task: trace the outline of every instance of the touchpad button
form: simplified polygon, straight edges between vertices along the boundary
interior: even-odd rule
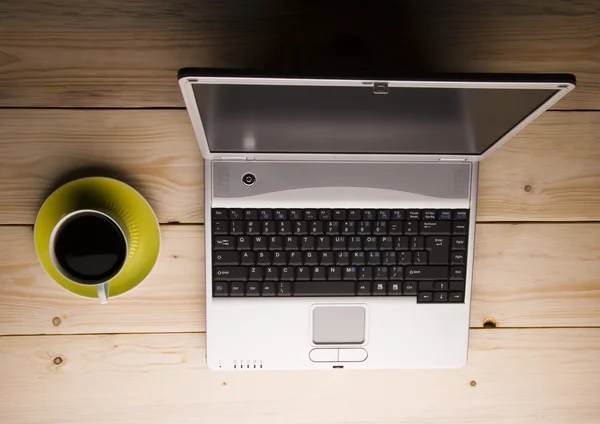
[[[313,341],[316,344],[362,344],[365,339],[365,333],[366,311],[364,306],[332,306],[315,306],[313,309],[313,329],[312,327]]]

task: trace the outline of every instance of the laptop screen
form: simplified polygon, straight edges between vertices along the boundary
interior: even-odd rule
[[[426,88],[390,87],[387,94],[374,94],[372,86],[309,86],[210,84],[194,84],[193,88],[210,150],[215,153],[309,153],[382,154],[481,154],[557,92],[553,89],[511,88]]]

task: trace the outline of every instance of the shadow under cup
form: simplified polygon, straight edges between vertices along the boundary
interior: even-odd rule
[[[113,278],[123,269],[128,256],[128,245],[126,236],[123,231],[113,219],[103,213],[95,211],[81,211],[69,217],[58,226],[51,251],[56,267],[64,277],[76,283],[86,285],[97,285],[109,282]]]

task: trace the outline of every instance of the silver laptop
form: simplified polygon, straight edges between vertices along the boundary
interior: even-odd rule
[[[479,163],[575,87],[573,75],[455,75],[429,79],[296,77],[219,70],[187,69],[180,71],[179,82],[205,164],[207,364],[213,370],[460,368],[467,360]]]

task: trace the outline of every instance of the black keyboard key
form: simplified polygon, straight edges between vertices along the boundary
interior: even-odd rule
[[[352,281],[356,280],[358,276],[357,271],[357,267],[353,266],[346,266],[342,268],[343,276],[343,280],[348,281]]]
[[[405,219],[412,220],[420,220],[421,218],[421,211],[419,210],[408,210],[407,213],[407,218]]]
[[[294,251],[299,250],[299,243],[300,241],[298,236],[288,236],[284,238],[284,249],[287,251]]]
[[[287,255],[285,252],[279,251],[276,251],[272,252],[273,261],[273,265],[278,266],[286,265],[287,263]]]
[[[448,266],[409,266],[405,268],[405,278],[412,280],[440,280],[448,278]]]
[[[275,235],[276,233],[275,221],[263,221],[262,224],[262,234],[265,235]]]
[[[288,253],[288,265],[294,266],[298,266],[303,264],[302,257],[302,253],[297,251],[292,251]]]
[[[312,281],[325,281],[326,279],[326,267],[324,266],[314,266],[316,267],[312,267],[311,271]]]
[[[435,210],[426,210],[422,211],[422,219],[427,220],[436,220],[437,216],[437,211]]]
[[[363,210],[362,216],[363,220],[368,221],[372,221],[376,219],[376,214],[374,210]]]
[[[248,269],[245,267],[233,267],[235,266],[225,267],[217,266],[214,267],[213,278],[214,281],[236,281],[246,281],[248,278]]]
[[[339,252],[335,252],[335,265],[344,266],[350,265],[350,252],[346,251],[337,251]]]
[[[213,221],[213,235],[228,235],[229,233],[229,222],[227,221]]]
[[[441,220],[451,220],[452,218],[452,211],[450,210],[439,210],[438,213],[438,219]]]
[[[362,250],[362,240],[363,240],[362,236],[350,236],[348,240],[348,250],[352,251],[361,250]]]
[[[227,220],[228,218],[228,209],[216,208],[212,210],[212,219],[215,220]]]
[[[273,219],[273,211],[270,209],[262,209],[258,211],[259,219],[262,221],[268,221]]]
[[[245,289],[246,283],[240,282],[232,282],[230,285],[230,296],[233,297],[243,297],[245,294]]]
[[[272,265],[272,253],[270,252],[262,251],[258,251],[257,254],[257,265],[261,266]]]
[[[244,212],[244,219],[247,220],[258,220],[259,218],[258,210],[254,209],[246,209]]]
[[[295,221],[302,220],[303,214],[302,210],[298,209],[293,209],[289,211],[289,219],[293,221]]]
[[[434,282],[432,281],[419,281],[418,284],[418,290],[421,291],[433,291],[434,286]]]
[[[379,251],[369,251],[371,252],[367,252],[367,265],[380,265],[381,263],[381,252]]]
[[[388,227],[388,234],[391,235],[402,235],[403,233],[403,223],[402,221],[398,221],[394,220],[396,221],[390,221]]]
[[[371,283],[366,281],[362,281],[357,283],[357,294],[360,295],[371,295]]]
[[[315,250],[315,237],[313,236],[304,236],[300,238],[300,249],[304,251],[313,250]]]
[[[253,249],[256,251],[267,250],[268,248],[268,238],[265,236],[255,236],[253,239]]]
[[[244,221],[238,220],[234,221],[230,221],[230,232],[228,232],[232,235],[243,235],[245,232],[245,228]]]
[[[361,215],[361,210],[357,209],[351,209],[353,210],[349,210],[347,214],[347,219],[349,220],[356,221],[361,220],[362,214]]]
[[[245,214],[243,210],[241,209],[230,209],[229,212],[229,219],[232,220],[244,220],[245,218]]]
[[[344,296],[355,295],[355,283],[352,281],[333,281],[329,282],[295,282],[295,296]]]
[[[332,219],[332,211],[328,209],[320,209],[318,212],[318,219],[322,221],[328,221]]]
[[[338,266],[334,266],[332,267],[328,267],[327,270],[327,280],[331,281],[334,280],[341,280],[342,278],[342,268]]]
[[[229,283],[223,282],[215,282],[213,286],[213,296],[216,297],[225,297],[229,296]]]
[[[446,292],[434,292],[433,295],[433,300],[434,302],[443,303],[448,302],[448,293]]]
[[[260,296],[260,292],[261,284],[257,282],[251,282],[247,284],[246,291],[246,296],[251,297],[256,297]]]
[[[404,279],[403,276],[403,267],[399,266],[393,266],[389,268],[389,280],[394,281],[400,281]]]
[[[269,250],[274,251],[279,250],[283,250],[283,238],[280,236],[273,236],[269,237]]]
[[[327,221],[326,226],[326,234],[329,235],[339,235],[340,233],[340,222],[338,221]]]
[[[317,211],[314,209],[307,209],[309,210],[304,210],[304,214],[303,219],[307,221],[312,221],[317,220]]]
[[[333,220],[341,221],[345,221],[347,218],[347,212],[348,211],[344,210],[337,209],[333,211]]]
[[[446,236],[427,236],[426,239],[426,249],[429,253],[429,264],[434,265],[446,265],[449,263],[450,245],[450,238]]]
[[[396,262],[400,265],[411,265],[412,263],[412,252],[406,251],[400,251],[402,252],[398,252],[398,262]]]
[[[419,221],[405,221],[404,226],[404,234],[409,235],[414,235],[418,234]]]
[[[262,285],[262,296],[265,297],[270,297],[275,296],[275,284],[277,283],[271,282],[264,282]]]
[[[332,251],[320,251],[322,252],[318,252],[319,256],[319,264],[325,266],[335,265],[334,264],[334,255]]]
[[[447,221],[422,221],[420,224],[420,235],[450,235],[451,229],[451,222]]]
[[[388,231],[388,222],[386,221],[376,221],[372,232],[375,235],[386,235]]]
[[[235,237],[231,236],[214,236],[213,239],[213,250],[235,250],[236,246],[236,241]]]
[[[453,215],[453,219],[456,220],[468,220],[468,210],[455,210]]]
[[[283,209],[275,209],[273,212],[273,219],[277,221],[284,221],[288,219],[288,214],[287,210]]]
[[[378,237],[376,236],[366,236],[365,238],[364,236],[363,249],[366,251],[371,251],[378,250]]]
[[[357,234],[360,235],[370,235],[372,232],[372,222],[370,221],[360,221],[358,226],[357,229]]]
[[[452,238],[452,250],[465,250],[466,248],[466,237],[462,236],[456,236]]]
[[[463,281],[450,281],[449,284],[449,290],[452,291],[460,291],[464,292],[465,290],[465,282]]]
[[[394,250],[409,250],[410,244],[410,238],[407,236],[396,236],[394,239]]]
[[[415,281],[405,281],[403,284],[403,294],[409,296],[413,296],[417,295],[417,282]]]
[[[387,295],[387,283],[383,282],[373,282],[372,287],[372,294],[375,296],[383,296]]]
[[[264,269],[261,267],[250,267],[249,270],[249,277],[248,281],[255,281],[262,282],[264,278]]]
[[[304,255],[304,265],[310,266],[314,266],[318,265],[319,261],[318,260],[318,255],[316,251],[306,251]]]
[[[278,232],[279,235],[289,235],[293,234],[292,229],[292,222],[290,221],[279,221],[281,222],[277,222]]]
[[[289,282],[281,282],[277,283],[277,296],[290,296],[292,295],[291,288],[291,283]]]
[[[347,237],[345,236],[336,236],[332,238],[332,250],[337,251],[343,250],[347,250],[347,241],[346,243]]]
[[[296,221],[294,227],[294,234],[299,236],[308,234],[308,223],[305,221]]]
[[[405,211],[401,209],[393,209],[391,212],[391,219],[394,220],[399,221],[403,221],[405,218]]]
[[[323,235],[324,233],[324,223],[321,221],[311,221],[309,224],[309,230],[311,235]]]
[[[453,265],[464,265],[466,262],[466,257],[465,253],[461,252],[452,252],[451,257],[450,263]]]
[[[432,302],[433,298],[433,293],[431,292],[419,292],[417,298],[417,302],[420,303],[428,303]]]
[[[413,264],[416,265],[427,265],[428,263],[428,253],[425,251],[415,251],[417,252],[413,252]]]
[[[383,253],[383,259],[382,261],[383,265],[396,265],[397,263],[397,252],[393,251],[386,251],[384,252]]]
[[[467,235],[468,222],[466,221],[456,221],[452,223],[452,234],[455,235]]]
[[[449,302],[462,303],[464,303],[464,293],[462,292],[450,292],[449,295]]]
[[[388,285],[388,295],[393,296],[401,296],[402,294],[402,283],[398,282],[389,282]]]
[[[377,213],[377,220],[382,221],[386,221],[390,220],[390,211],[388,210],[378,210]]]
[[[388,267],[384,266],[376,266],[378,267],[374,267],[374,280],[385,281],[389,280],[389,274],[388,276],[389,271]]]
[[[328,236],[318,236],[320,237],[316,237],[316,248],[318,251],[327,250],[331,250],[332,246],[331,245],[331,238]]]
[[[410,238],[410,246],[411,250],[424,250],[425,248],[425,240],[423,236],[414,236]]]
[[[270,281],[275,282],[279,281],[279,268],[275,266],[267,266],[269,267],[265,267],[265,281]]]
[[[435,281],[433,290],[436,291],[448,291],[449,289],[449,283],[446,281]]]
[[[356,234],[356,230],[355,221],[344,221],[342,222],[341,233],[344,235],[352,235]]]
[[[296,268],[296,281],[310,281],[311,277],[310,272],[310,268],[307,266],[300,266]]]
[[[245,224],[245,231],[246,235],[260,235],[262,227],[259,221],[246,221]]]
[[[215,251],[213,254],[213,265],[240,265],[240,257],[238,252],[232,251]]]
[[[358,272],[359,280],[364,281],[371,281],[373,276],[372,269],[372,267],[368,266],[362,266],[358,268]]]
[[[450,279],[453,280],[465,280],[465,268],[462,266],[452,266],[450,270]]]
[[[290,281],[290,282],[295,280],[295,268],[290,266],[284,266],[280,268],[280,281]]]
[[[241,254],[241,265],[246,266],[251,266],[256,264],[257,256],[257,252],[249,251],[243,251]]]
[[[358,266],[367,264],[366,263],[365,251],[355,251],[351,252],[351,256],[350,257],[352,266],[353,265],[357,265]]]

